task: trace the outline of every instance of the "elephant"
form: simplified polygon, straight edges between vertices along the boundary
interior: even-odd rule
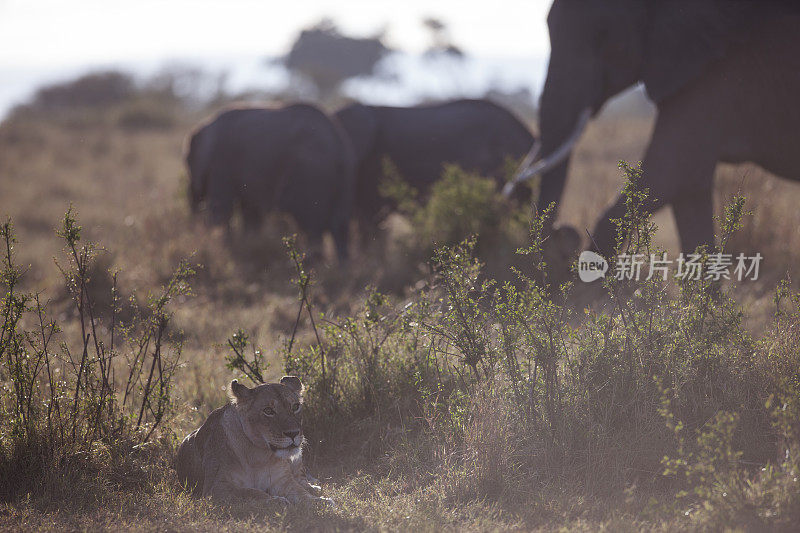
[[[239,205],[246,230],[253,230],[259,227],[266,212],[274,208],[292,215],[301,230],[307,233],[312,242],[318,242],[326,231],[331,232],[340,259],[346,258],[354,189],[354,158],[350,143],[340,126],[322,111],[312,105],[296,104],[280,108],[234,108],[223,111],[210,121],[196,129],[189,139],[186,160],[189,176],[189,202],[195,214],[205,202],[208,223],[228,227],[235,206]]]
[[[642,162],[642,187],[650,190],[647,209],[650,213],[668,204],[672,207],[683,251],[692,252],[700,245],[713,246],[713,174],[717,162],[737,163],[752,162],[781,177],[800,180],[800,152],[797,148],[800,108],[800,12],[799,3],[771,0],[554,0],[547,18],[552,51],[540,104],[541,142],[532,147],[528,161],[533,161],[540,150],[545,157],[519,169],[512,184],[541,173],[540,208],[561,200],[572,149],[586,124],[613,95],[641,82],[657,109],[657,120]],[[599,220],[592,234],[594,249],[609,254],[615,245],[615,229],[612,221],[625,213],[625,199],[620,195]]]
[[[439,104],[410,107],[392,107],[351,104],[338,111],[336,115],[352,142],[356,161],[356,178],[355,211],[360,223],[368,227],[376,225],[392,205],[379,192],[379,181],[383,174],[382,165],[386,157],[392,162],[406,182],[424,195],[433,183],[441,177],[444,165],[448,163],[457,164],[465,170],[493,177],[502,186],[506,179],[504,168],[510,158],[518,162],[526,153],[535,139],[529,130],[509,111],[487,100],[458,100]],[[515,197],[523,199],[530,196],[530,189],[519,189]]]

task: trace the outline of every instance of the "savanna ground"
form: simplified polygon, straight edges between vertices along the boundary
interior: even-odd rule
[[[727,251],[760,252],[765,258],[759,280],[739,283],[640,284],[541,289],[535,224],[528,256],[513,253],[527,243],[529,212],[509,210],[482,189],[487,183],[456,173],[427,207],[413,206],[391,223],[385,249],[354,246],[353,260],[343,269],[320,259],[311,266],[310,310],[300,307],[297,269],[280,237],[293,232],[290,222],[275,216],[259,235],[246,237],[210,231],[188,214],[182,148],[185,134],[207,112],[187,109],[177,102],[140,98],[99,108],[20,113],[0,125],[0,213],[13,221],[15,263],[23,274],[17,283],[12,265],[4,264],[3,395],[0,429],[0,527],[5,529],[218,530],[684,530],[791,530],[799,519],[797,404],[800,318],[792,278],[800,247],[800,187],[746,166],[719,168],[715,210],[726,219]],[[220,507],[180,491],[171,465],[178,442],[226,400],[226,384],[248,372],[229,367],[238,329],[249,337],[242,351],[249,362],[258,346],[270,380],[292,371],[307,383],[305,463],[337,507]],[[603,116],[591,125],[578,146],[558,222],[588,229],[626,181],[617,160],[639,161],[652,125],[652,116]],[[652,245],[677,255],[677,239],[669,211],[652,218],[659,228]],[[39,294],[14,313],[9,286],[18,294]],[[633,216],[627,231],[647,236],[646,221]],[[98,243],[93,260],[83,264],[82,245]],[[747,197],[740,230],[735,193]],[[184,258],[197,273],[172,276]],[[81,228],[79,235],[64,214],[70,207]],[[472,233],[480,234],[475,244],[457,244]],[[474,253],[487,265],[483,271],[470,259]],[[47,378],[45,364],[63,377]],[[49,336],[50,320],[61,326]],[[433,239],[452,247],[435,249]],[[131,400],[122,400],[128,382]]]

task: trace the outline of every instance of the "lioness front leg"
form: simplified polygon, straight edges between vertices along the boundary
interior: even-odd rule
[[[299,481],[302,486],[310,493],[315,496],[320,496],[322,493],[322,487],[319,485],[314,483],[309,479],[300,479]]]
[[[303,483],[303,481],[296,478],[293,471],[290,475],[282,477],[270,490],[270,493],[276,496],[282,496],[289,500],[291,503],[296,504],[304,501],[309,502],[333,504],[332,500],[318,496],[310,489],[305,486],[308,482]]]
[[[291,464],[292,474],[295,479],[302,487],[313,495],[320,496],[322,492],[319,480],[308,474],[306,469],[301,460],[296,460],[289,463]]]
[[[245,500],[253,500],[262,503],[280,502],[281,503],[289,503],[289,499],[278,496],[273,496],[266,492],[257,489],[238,486],[230,482],[218,482],[210,489],[210,495],[215,502],[231,504]]]

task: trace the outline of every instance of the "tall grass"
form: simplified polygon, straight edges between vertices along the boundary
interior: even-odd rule
[[[0,379],[4,383],[0,401],[0,476],[3,480],[0,496],[4,501],[40,486],[57,473],[79,470],[97,457],[98,449],[111,453],[125,453],[147,442],[162,429],[169,431],[167,423],[174,412],[173,391],[175,375],[180,363],[181,342],[169,326],[172,315],[168,305],[176,297],[189,294],[188,279],[194,271],[183,262],[159,293],[148,295],[145,306],[139,309],[134,302],[120,302],[114,273],[108,309],[96,305],[93,274],[98,247],[94,243],[81,241],[81,229],[71,210],[66,213],[58,234],[64,242],[65,258],[58,263],[66,288],[74,303],[77,329],[66,334],[48,312],[47,302],[43,302],[39,294],[19,290],[24,271],[15,263],[14,250],[16,243],[12,224],[6,221],[0,229],[0,240],[3,244],[2,280],[4,287],[1,313],[0,346]],[[126,321],[120,319],[122,305],[134,307]]]
[[[455,499],[475,498],[518,503],[538,487],[568,486],[593,495],[618,494],[631,486],[646,487],[651,494],[674,494],[676,504],[664,504],[658,512],[694,520],[697,524],[748,519],[764,526],[783,527],[798,519],[797,466],[797,344],[786,340],[786,332],[798,328],[798,297],[781,296],[773,330],[755,340],[743,325],[744,313],[729,289],[707,279],[674,282],[657,277],[622,282],[609,275],[603,283],[608,296],[608,308],[574,310],[570,303],[571,283],[555,286],[516,270],[516,280],[500,282],[488,276],[475,254],[475,239],[437,248],[426,285],[405,301],[393,303],[391,298],[373,291],[358,314],[337,318],[320,314],[317,341],[286,352],[285,371],[298,374],[309,386],[307,431],[312,441],[323,442],[314,451],[335,457],[342,449],[356,446],[369,456],[392,455],[395,467],[407,473],[412,468],[437,478]],[[627,181],[628,212],[617,223],[619,252],[657,254],[651,240],[656,228],[642,209],[647,193],[639,188],[640,169],[622,164]],[[744,198],[736,197],[720,220],[719,253],[742,223]],[[531,226],[530,245],[520,250],[538,268],[543,269],[544,213]],[[770,487],[771,496],[762,495],[753,487]],[[702,263],[707,262],[711,252],[701,248]]]

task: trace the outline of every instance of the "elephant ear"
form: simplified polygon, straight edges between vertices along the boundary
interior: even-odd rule
[[[642,78],[650,98],[658,103],[676,92],[696,79],[714,62],[725,57],[731,47],[744,38],[744,31],[751,22],[758,3],[751,0],[650,0],[650,15],[645,40],[645,51]]]
[[[337,112],[336,117],[350,140],[358,165],[366,158],[372,148],[376,136],[377,128],[376,110],[372,107],[359,104],[353,104]]]

